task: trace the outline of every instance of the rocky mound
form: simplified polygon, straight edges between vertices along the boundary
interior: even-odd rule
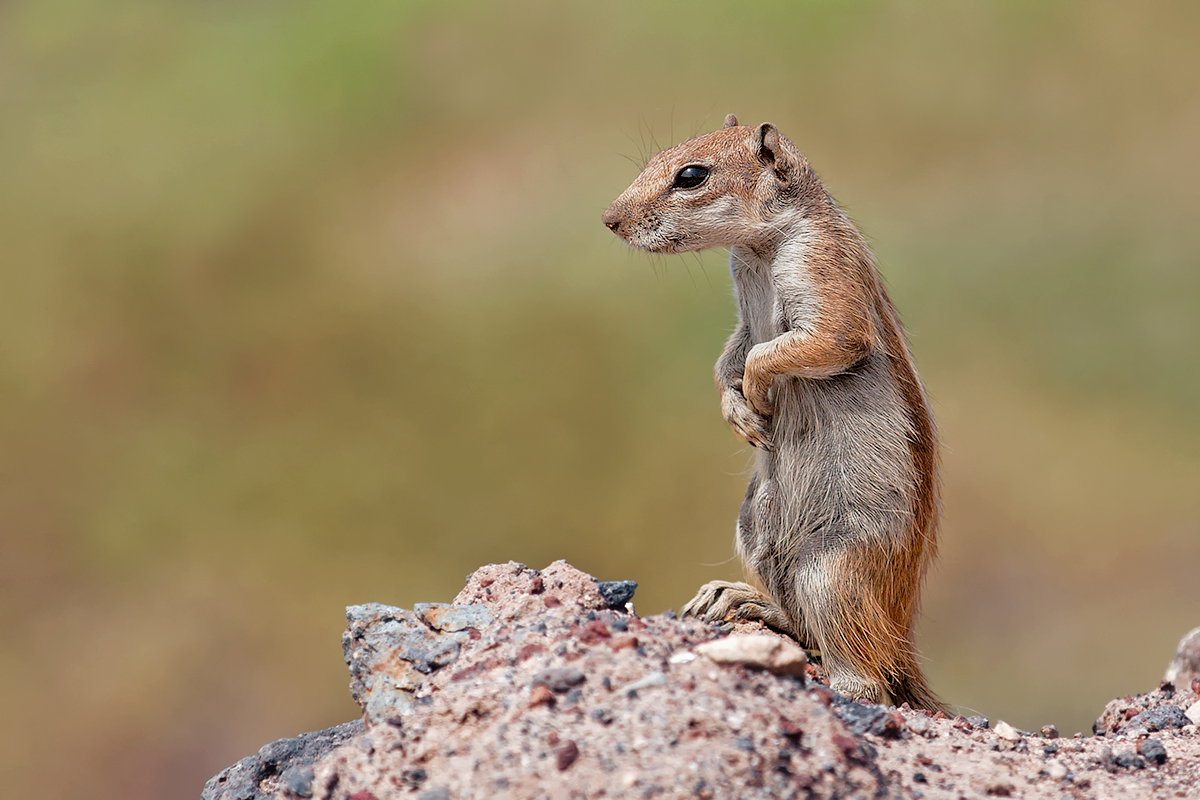
[[[711,626],[666,615],[641,619],[631,608],[632,582],[600,582],[560,561],[539,572],[516,563],[485,566],[472,575],[453,604],[420,604],[410,611],[376,604],[350,607],[343,642],[354,697],[364,711],[363,720],[269,745],[208,781],[201,800],[257,800],[261,798],[341,800],[487,798],[662,797],[736,798],[1189,797],[1200,787],[1199,682],[1182,689],[1165,682],[1156,692],[1111,702],[1096,724],[1097,736],[1063,740],[1049,727],[1034,735],[1006,724],[856,703],[830,691],[796,644],[752,626]]]

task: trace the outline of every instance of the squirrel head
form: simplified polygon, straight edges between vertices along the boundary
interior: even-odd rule
[[[779,216],[795,209],[811,174],[803,154],[770,123],[742,127],[732,114],[726,117],[724,127],[660,152],[652,157],[636,180],[606,210],[601,218],[607,227],[632,246],[656,253],[679,253],[719,246],[761,246],[779,235]]]

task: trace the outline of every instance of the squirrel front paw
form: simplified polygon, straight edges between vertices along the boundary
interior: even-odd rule
[[[763,368],[771,352],[771,343],[761,343],[751,349],[746,359],[741,391],[751,409],[761,416],[768,417],[772,415],[773,409],[769,394],[775,375]]]
[[[773,443],[771,439],[769,418],[758,413],[751,407],[742,391],[742,381],[738,380],[722,392],[721,401],[722,411],[724,418],[738,436],[752,446],[769,451],[773,450]]]

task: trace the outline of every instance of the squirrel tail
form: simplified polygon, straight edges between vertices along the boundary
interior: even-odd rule
[[[934,712],[940,711],[949,715],[948,709],[932,691],[927,684],[919,667],[913,658],[912,664],[889,683],[887,689],[893,703],[898,706],[906,702],[914,709],[922,709]]]

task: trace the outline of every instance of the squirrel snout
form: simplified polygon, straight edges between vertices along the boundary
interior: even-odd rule
[[[614,233],[618,233],[622,220],[619,214],[610,206],[603,214],[602,219],[604,225],[610,229]]]

